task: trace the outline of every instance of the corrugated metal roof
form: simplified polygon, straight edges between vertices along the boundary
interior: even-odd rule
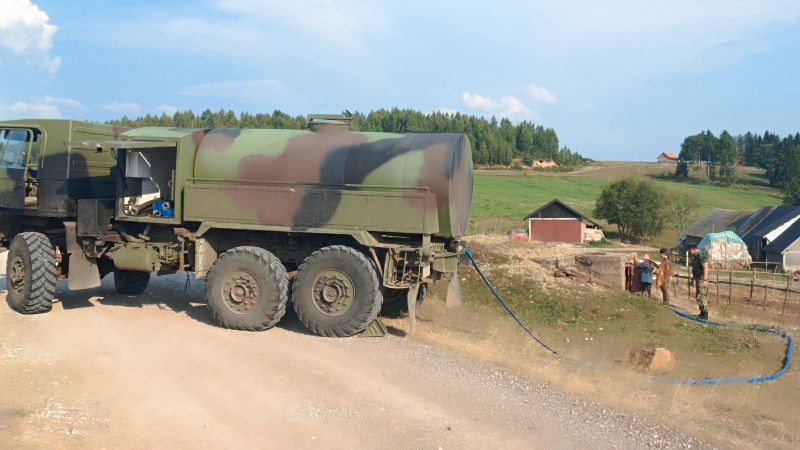
[[[723,209],[714,209],[706,216],[696,221],[682,234],[688,237],[697,237],[701,238],[707,234],[713,232],[719,232],[727,230],[737,232],[741,225],[757,211],[739,211]]]
[[[763,218],[760,222],[742,237],[749,248],[755,248],[759,247],[759,240],[780,226],[800,215],[800,206],[794,205],[783,205],[775,207],[767,214]]]
[[[795,222],[782,233],[777,238],[764,248],[764,252],[775,253],[782,253],[794,244],[800,237],[800,220]]]
[[[747,234],[758,226],[759,226],[763,219],[773,212],[778,206],[766,206],[768,207],[763,207],[758,210],[744,221],[738,228],[737,233],[740,237],[744,238]]]

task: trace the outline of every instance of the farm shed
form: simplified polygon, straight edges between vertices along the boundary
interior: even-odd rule
[[[784,271],[796,271],[800,270],[800,221],[795,221],[776,238],[763,248],[764,257],[766,262],[777,262]]]
[[[677,163],[679,158],[677,157],[679,156],[672,152],[662,152],[657,158],[657,162],[660,163]]]
[[[524,218],[528,223],[528,230],[529,240],[545,242],[565,242],[580,243],[599,240],[603,238],[602,226],[557,199],[553,199]]]
[[[714,209],[706,216],[696,221],[679,236],[678,247],[684,249],[691,245],[698,245],[705,235],[709,233],[725,231],[733,231],[740,234],[742,228],[746,225],[748,220],[756,211],[739,211],[723,209]]]
[[[739,233],[746,244],[754,261],[759,261],[764,260],[766,247],[772,242],[776,240],[800,218],[800,206],[792,205],[784,205],[780,206],[766,207],[758,211],[755,215],[762,215],[761,219],[745,233]]]

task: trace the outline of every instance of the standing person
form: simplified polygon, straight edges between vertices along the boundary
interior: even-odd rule
[[[689,252],[692,257],[692,277],[693,275],[696,291],[696,298],[700,311],[696,318],[703,320],[708,320],[708,300],[707,302],[709,267],[707,251],[698,249],[696,245],[689,246]]]
[[[672,280],[673,272],[673,264],[669,255],[669,251],[666,247],[662,247],[660,250],[661,263],[657,272],[657,285],[661,288],[663,304],[668,306],[670,303],[670,284]]]
[[[651,298],[651,289],[653,281],[653,276],[654,266],[649,254],[644,254],[642,264],[641,262],[639,266],[641,270],[641,276],[640,281],[642,285],[643,290],[647,292],[648,298]]]

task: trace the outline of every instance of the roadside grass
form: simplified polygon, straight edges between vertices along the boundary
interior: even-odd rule
[[[800,375],[796,365],[782,379],[757,385],[686,386],[654,383],[638,368],[628,363],[628,352],[636,348],[665,347],[672,351],[678,363],[673,373],[657,375],[674,379],[748,377],[772,373],[781,367],[785,349],[785,341],[775,336],[756,332],[746,327],[721,328],[706,326],[682,319],[657,302],[616,289],[606,289],[579,282],[534,280],[517,270],[513,275],[507,268],[517,264],[515,258],[495,249],[473,244],[472,252],[502,296],[526,323],[550,345],[569,357],[601,368],[593,371],[552,355],[529,339],[505,312],[472,269],[464,266],[460,268],[464,306],[451,311],[443,306],[447,283],[440,283],[431,289],[429,299],[418,312],[419,324],[415,337],[501,366],[513,372],[529,375],[571,392],[681,428],[711,440],[721,447],[750,447],[795,448],[800,442],[800,415],[795,414],[800,395],[796,388]],[[396,327],[405,327],[402,319],[391,323]]]
[[[546,283],[524,276],[508,274],[505,270],[491,268],[515,263],[513,258],[478,245],[472,245],[472,251],[478,261],[487,266],[496,289],[525,322],[541,328],[541,334],[551,339],[566,352],[588,358],[593,362],[612,366],[626,359],[629,351],[636,348],[657,347],[668,347],[681,362],[681,373],[687,376],[708,376],[709,358],[719,362],[717,374],[736,375],[742,370],[769,373],[780,358],[781,339],[743,328],[720,328],[707,326],[681,319],[654,299],[650,300],[618,289],[605,289],[578,282],[564,284]],[[465,304],[479,313],[503,314],[503,309],[473,270],[466,268],[462,272],[463,291],[469,293],[465,298]],[[767,346],[768,352],[758,351]],[[696,358],[699,351],[703,357]]]

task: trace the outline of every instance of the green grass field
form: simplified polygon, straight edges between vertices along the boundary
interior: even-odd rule
[[[625,176],[649,177],[664,170],[662,165],[642,163],[603,163],[600,167],[577,175],[530,175],[508,176],[479,174],[475,178],[472,212],[472,232],[505,232],[512,228],[525,226],[523,219],[526,215],[552,199],[557,198],[591,217],[596,199],[606,184]],[[684,193],[697,197],[701,204],[695,218],[705,215],[713,208],[721,208],[738,210],[755,209],[768,205],[782,204],[779,191],[763,187],[746,184],[733,188],[658,180],[653,180],[657,185],[664,186],[669,192]],[[679,230],[666,230],[660,240],[670,241],[677,236]]]

